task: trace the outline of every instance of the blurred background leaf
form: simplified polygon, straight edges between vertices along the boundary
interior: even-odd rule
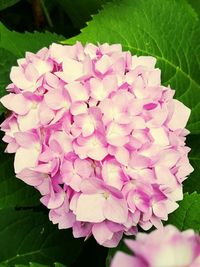
[[[15,267],[48,267],[48,265],[39,264],[35,262],[31,262],[27,265],[21,264],[15,264]],[[66,267],[68,266],[58,263],[56,263],[52,266],[55,267]]]
[[[14,5],[20,1],[21,0],[0,0],[0,10],[3,10],[9,7]]]

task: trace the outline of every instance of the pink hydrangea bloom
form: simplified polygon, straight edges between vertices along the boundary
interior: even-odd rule
[[[187,230],[181,233],[175,226],[169,225],[163,228],[155,230],[149,234],[141,233],[137,234],[136,240],[125,240],[126,244],[131,251],[134,252],[134,256],[126,254],[122,252],[117,252],[113,259],[111,263],[111,267],[177,267],[200,267],[200,236],[196,235],[193,230]]]
[[[189,133],[185,128],[191,111],[178,100],[173,99],[174,91],[168,87],[161,86],[160,70],[155,67],[156,59],[150,56],[132,56],[130,52],[123,52],[120,44],[111,45],[105,44],[96,46],[88,43],[85,47],[78,42],[72,46],[53,44],[48,48],[44,48],[35,54],[27,52],[25,58],[18,60],[18,66],[11,69],[10,78],[12,83],[7,87],[9,94],[1,98],[1,103],[12,112],[0,127],[5,133],[3,140],[8,144],[6,149],[7,153],[15,153],[14,167],[17,177],[41,192],[41,201],[50,210],[49,219],[60,228],[67,228],[72,227],[74,236],[87,238],[93,234],[99,244],[110,247],[116,246],[124,233],[128,235],[136,233],[138,224],[146,230],[153,226],[160,227],[163,220],[167,220],[169,214],[178,207],[177,201],[182,199],[182,183],[193,170],[188,160],[189,148],[185,146],[185,136]]]

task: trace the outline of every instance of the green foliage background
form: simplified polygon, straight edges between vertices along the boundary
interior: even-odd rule
[[[9,74],[11,66],[16,64],[16,59],[24,56],[25,51],[35,52],[41,48],[55,42],[60,42],[73,45],[77,40],[83,43],[91,42],[96,43],[121,43],[124,50],[130,50],[133,54],[142,55],[152,55],[157,58],[157,65],[162,71],[162,84],[170,86],[177,91],[175,97],[191,108],[192,112],[187,128],[191,131],[191,135],[187,138],[187,143],[191,147],[190,160],[195,170],[184,183],[184,200],[180,202],[180,208],[169,216],[169,223],[176,225],[181,230],[192,228],[199,232],[200,226],[200,102],[200,0],[115,0],[111,2],[106,0],[0,0],[0,96],[6,94],[5,88],[9,81]],[[36,267],[55,266],[60,267],[65,266],[70,267],[89,266],[102,267],[109,266],[110,259],[117,249],[125,249],[122,241],[118,248],[109,250],[100,246],[91,238],[86,242],[73,238],[70,231],[59,230],[49,222],[47,210],[40,205],[38,193],[20,181],[14,176],[13,165],[13,157],[3,153],[5,146],[1,142],[0,147],[0,259],[0,266],[27,266]],[[1,121],[7,112],[0,106]]]

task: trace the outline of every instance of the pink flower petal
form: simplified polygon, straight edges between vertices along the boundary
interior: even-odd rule
[[[92,194],[86,195],[88,194],[81,194],[79,198],[77,203],[77,207],[76,212],[77,220],[85,222],[90,222],[95,223],[102,222],[105,218],[103,211],[103,209],[105,201],[104,197],[100,194]]]

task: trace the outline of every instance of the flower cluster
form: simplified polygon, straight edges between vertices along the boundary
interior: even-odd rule
[[[193,230],[187,230],[181,233],[178,229],[171,225],[169,225],[164,228],[155,230],[149,234],[139,233],[137,236],[136,240],[125,240],[126,244],[131,251],[134,252],[134,256],[126,254],[122,252],[117,252],[113,259],[111,263],[111,267],[174,267],[200,267],[200,236],[196,235]]]
[[[11,83],[8,87],[9,94],[1,98],[1,103],[12,112],[6,120],[2,123],[1,128],[5,133],[3,140],[8,143],[6,151],[15,154],[14,166],[17,177],[39,190],[42,196],[40,201],[50,210],[49,217],[54,224],[58,224],[59,229],[72,227],[74,237],[88,237],[92,234],[99,244],[109,247],[116,246],[124,233],[128,235],[136,233],[138,224],[144,229],[149,229],[153,225],[159,228],[162,220],[167,220],[169,214],[178,207],[177,201],[182,199],[182,182],[192,170],[187,155],[190,149],[185,146],[185,137],[188,133],[185,127],[191,111],[177,100],[173,99],[174,91],[161,85],[160,70],[155,67],[156,59],[149,56],[132,56],[129,51],[123,52],[120,44],[111,45],[105,44],[96,46],[88,43],[85,47],[79,42],[72,46],[53,44],[49,48],[44,48],[35,54],[27,52],[25,58],[18,60],[18,66],[12,67],[10,75]]]

